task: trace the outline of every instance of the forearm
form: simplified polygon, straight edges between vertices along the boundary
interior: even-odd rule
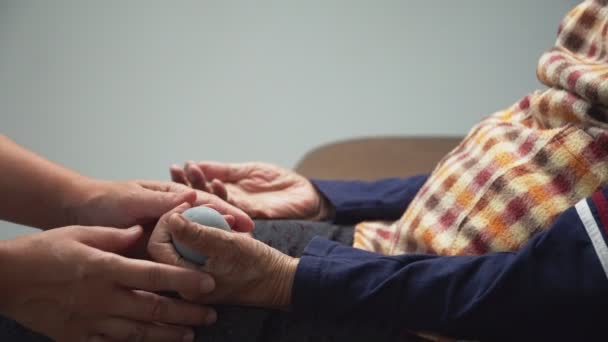
[[[0,240],[0,275],[2,279],[0,283],[0,314],[4,316],[10,316],[10,304],[13,299],[20,296],[20,292],[26,285],[34,285],[26,279],[23,279],[23,269],[22,265],[31,258],[33,246],[24,245],[22,237],[5,240]],[[34,247],[40,249],[40,245]]]
[[[292,294],[292,305],[295,312],[313,319],[318,323],[344,329],[365,329],[394,334],[404,330],[429,331],[455,337],[482,339],[509,339],[574,335],[583,330],[590,336],[601,331],[601,317],[596,314],[608,304],[608,280],[588,235],[575,210],[570,208],[554,226],[531,241],[519,253],[502,253],[483,256],[444,257],[421,255],[383,256],[316,240],[300,260]]]
[[[41,157],[20,146],[5,136],[0,135],[0,203],[0,219],[46,229],[73,223],[70,218],[69,210],[73,203],[77,202],[82,190],[90,180],[85,177]]]

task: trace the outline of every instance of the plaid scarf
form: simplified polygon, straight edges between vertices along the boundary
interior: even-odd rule
[[[460,144],[440,161],[401,219],[396,222],[362,222],[356,228],[354,247],[384,254],[431,253],[443,255],[472,255],[500,251],[516,251],[534,235],[548,227],[558,215],[581,199],[590,195],[599,187],[608,185],[608,26],[608,0],[588,0],[575,7],[562,21],[555,46],[541,57],[537,70],[538,78],[550,89],[532,93],[505,110],[496,113],[476,124]]]

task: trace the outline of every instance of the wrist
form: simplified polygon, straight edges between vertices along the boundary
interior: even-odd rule
[[[316,221],[332,220],[335,216],[335,209],[331,203],[322,192],[315,188],[315,190],[319,200],[319,207],[317,211],[317,215],[311,220]]]
[[[20,260],[18,253],[19,249],[14,246],[19,239],[13,239],[9,240],[0,240],[0,273],[2,276],[2,282],[0,282],[0,314],[15,319],[12,310],[16,298],[20,297],[20,292],[25,284],[19,284],[19,273],[15,266],[16,265],[21,265],[18,267],[23,267],[23,260]]]
[[[89,217],[89,209],[93,206],[96,199],[102,196],[109,182],[86,177],[82,176],[74,179],[70,183],[63,199],[63,203],[62,207],[66,217],[64,225],[87,225],[91,223]]]
[[[277,287],[276,292],[276,297],[273,304],[270,306],[283,310],[289,310],[291,306],[292,292],[295,276],[300,259],[287,256],[286,255],[275,274],[276,276],[273,281],[276,281]]]

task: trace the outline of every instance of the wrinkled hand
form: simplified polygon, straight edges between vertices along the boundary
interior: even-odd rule
[[[196,301],[202,303],[213,303],[232,304],[273,308],[286,308],[290,305],[292,287],[298,260],[286,255],[247,235],[199,225],[184,218],[181,213],[190,206],[183,204],[165,215],[160,219],[150,239],[148,250],[154,260],[172,265],[201,270],[209,274],[214,278],[216,285],[213,291],[198,297]],[[190,248],[200,252],[208,257],[204,266],[198,266],[187,261],[177,254],[171,242],[173,238]]]
[[[276,219],[298,219],[319,220],[327,218],[331,213],[332,208],[326,199],[315,188],[309,180],[294,172],[271,164],[253,162],[249,163],[232,164],[213,162],[188,162],[183,169],[174,164],[170,170],[173,181],[188,185],[194,188],[214,194],[243,210],[253,218]]]
[[[145,261],[126,258],[113,253],[127,248],[141,237],[142,228],[118,229],[103,227],[82,227],[76,226],[56,229],[0,242],[2,275],[0,312],[35,331],[42,333],[58,341],[180,341],[193,340],[192,329],[185,327],[215,322],[216,314],[212,309],[179,300],[156,295],[153,291],[176,291],[194,298],[212,290],[214,285],[213,279],[201,272]]]

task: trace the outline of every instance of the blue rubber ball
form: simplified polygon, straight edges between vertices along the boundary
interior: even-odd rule
[[[207,207],[200,206],[191,208],[183,212],[182,216],[187,219],[193,222],[210,227],[212,227],[229,231],[231,230],[229,225],[221,214],[215,210]],[[185,259],[195,264],[204,265],[208,257],[192,249],[173,239],[171,240],[177,252]]]

